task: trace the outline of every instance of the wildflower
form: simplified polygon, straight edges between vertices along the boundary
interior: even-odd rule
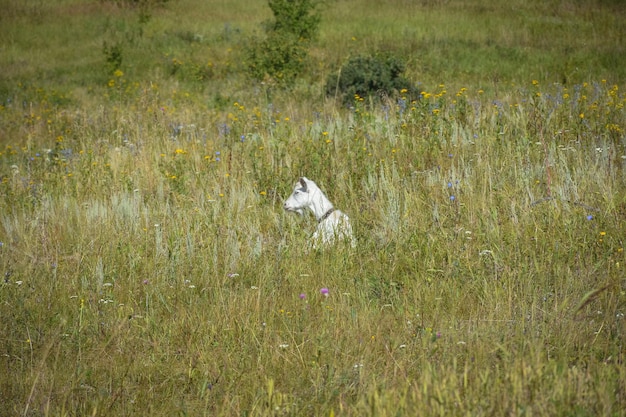
[[[329,292],[328,288],[325,287],[320,289],[320,293],[326,297],[328,297],[329,293]]]
[[[266,191],[262,191],[261,190],[260,195],[264,196],[268,193]]]
[[[453,195],[450,196],[450,201],[453,201],[451,202],[455,201],[456,197]]]
[[[601,231],[600,234],[600,236],[606,236],[606,232],[605,231]]]
[[[120,78],[118,77],[122,77],[124,75],[122,71],[119,69],[118,69],[114,72],[114,76]]]
[[[593,218],[593,216],[591,215],[587,215],[586,218],[588,221],[592,220]]]
[[[182,149],[179,148],[175,150],[175,154],[179,155],[180,154],[185,154],[186,152]]]
[[[300,299],[304,300],[306,298],[306,294],[305,293],[301,293],[299,296]]]

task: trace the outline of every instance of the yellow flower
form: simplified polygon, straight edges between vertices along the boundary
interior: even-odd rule
[[[118,77],[122,77],[124,75],[122,71],[118,69],[114,72],[114,76],[120,78]]]
[[[265,196],[267,193],[266,191],[261,191],[260,194],[261,195]]]
[[[185,154],[186,152],[182,149],[179,148],[175,150],[175,154]]]

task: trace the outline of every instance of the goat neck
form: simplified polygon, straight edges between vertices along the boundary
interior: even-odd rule
[[[310,191],[312,193],[311,198],[311,202],[309,206],[315,217],[318,222],[322,221],[327,212],[334,209],[333,205],[318,187],[315,187],[315,189]]]

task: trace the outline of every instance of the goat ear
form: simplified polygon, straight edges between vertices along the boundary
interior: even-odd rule
[[[302,186],[305,192],[309,191],[308,190],[308,187],[304,177],[301,177],[299,180],[299,182]]]

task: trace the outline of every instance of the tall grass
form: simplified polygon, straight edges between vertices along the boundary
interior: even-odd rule
[[[118,71],[107,74],[99,42],[93,56],[102,60],[96,74],[57,76],[54,67],[74,69],[73,63],[50,62],[37,69],[24,57],[24,73],[15,67],[26,31],[13,31],[2,66],[11,69],[2,86],[0,170],[0,316],[0,415],[409,415],[623,415],[626,408],[624,239],[626,235],[625,104],[621,73],[601,66],[580,70],[586,81],[563,81],[560,74],[521,66],[487,87],[471,63],[458,64],[467,78],[455,78],[456,71],[424,72],[422,100],[374,105],[358,100],[347,110],[317,96],[321,81],[282,92],[246,83],[226,49],[238,42],[257,20],[200,33],[220,45],[216,50],[182,31],[202,32],[202,23],[183,13],[177,26],[170,12],[187,10],[196,3],[179,1],[153,11],[137,47],[124,43],[125,60]],[[281,203],[300,174],[314,179],[353,221],[359,244],[355,249],[340,247],[318,252],[304,250],[315,220],[284,214]],[[329,44],[339,31],[328,15],[317,55],[341,60],[342,52],[387,42],[379,33],[347,34],[334,51]],[[401,2],[411,11],[406,18],[436,17],[452,27],[462,2]],[[178,45],[213,56],[212,74],[204,83],[189,78],[194,66],[175,54]],[[560,1],[549,6],[579,22],[609,19],[610,4],[586,15],[576,5]],[[134,13],[102,1],[89,7],[109,10],[113,19],[135,19]],[[368,27],[366,8],[358,7],[346,26]],[[501,16],[503,6],[483,1],[475,13]],[[529,25],[547,10],[532,2],[524,10]],[[170,53],[144,74],[150,50]],[[52,31],[49,14],[41,13],[38,21],[21,21]],[[372,9],[383,20],[398,18],[392,8]],[[478,48],[485,47],[478,31],[467,28]],[[411,41],[390,31],[400,50]],[[49,6],[36,2],[14,16]],[[104,19],[87,8],[83,19]],[[199,3],[198,17],[212,17]],[[619,27],[605,37],[619,37]],[[27,79],[40,70],[41,79]],[[481,59],[477,67],[494,64]]]

